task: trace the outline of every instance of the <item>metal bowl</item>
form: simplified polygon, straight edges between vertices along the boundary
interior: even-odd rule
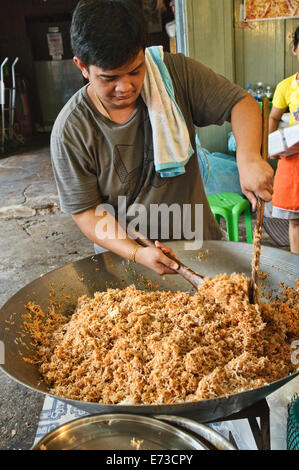
[[[5,364],[0,368],[13,379],[35,391],[55,397],[89,413],[129,413],[146,415],[161,414],[178,415],[198,419],[202,422],[213,421],[228,416],[252,405],[276,390],[296,376],[299,372],[272,383],[256,389],[218,398],[171,405],[111,405],[73,400],[49,394],[46,384],[42,381],[36,365],[24,362],[19,352],[26,356],[30,355],[31,341],[29,336],[19,339],[23,323],[24,305],[30,301],[40,305],[43,310],[47,311],[52,300],[62,303],[61,313],[70,314],[74,311],[77,298],[82,295],[92,296],[96,290],[104,290],[108,287],[121,288],[134,283],[137,288],[144,289],[146,282],[146,278],[151,280],[153,285],[159,285],[159,290],[178,290],[190,292],[194,291],[188,282],[176,275],[162,277],[139,265],[131,265],[124,262],[122,258],[112,253],[105,253],[77,261],[55,270],[32,282],[15,294],[0,310],[0,339],[5,347]],[[206,276],[214,277],[217,273],[227,273],[240,272],[250,276],[251,272],[252,245],[244,243],[215,241],[206,241],[201,249],[202,259],[198,260],[199,250],[189,251],[184,250],[184,242],[172,242],[168,244],[182,261],[192,269]],[[264,282],[268,290],[279,289],[279,283],[283,282],[288,285],[293,285],[295,280],[299,278],[298,256],[275,248],[261,247],[261,270],[270,274]],[[55,284],[55,297],[49,297],[49,291],[53,291],[53,284]]]
[[[208,450],[212,449],[235,450],[233,445],[212,429],[193,421],[173,416],[161,416],[157,419],[140,415],[126,414],[100,414],[79,418],[68,423],[60,426],[45,436],[34,446],[32,450],[154,450]],[[170,422],[171,424],[162,421],[162,419]]]

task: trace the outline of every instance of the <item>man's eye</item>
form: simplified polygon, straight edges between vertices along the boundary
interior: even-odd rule
[[[111,76],[112,77],[106,76],[100,76],[100,74],[97,78],[100,80],[104,81],[105,82],[111,82],[115,80],[115,77]]]

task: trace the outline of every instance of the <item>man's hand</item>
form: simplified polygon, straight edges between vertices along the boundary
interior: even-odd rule
[[[140,264],[147,267],[157,273],[161,275],[166,274],[176,274],[176,270],[180,267],[177,263],[166,256],[163,252],[164,251],[167,253],[173,254],[172,250],[163,245],[156,241],[156,246],[144,247],[141,246],[137,251],[135,257],[135,261]]]
[[[163,251],[166,255],[169,254],[174,258],[178,259],[177,258],[173,250],[160,242],[158,241],[159,240],[155,241],[155,246]]]
[[[273,187],[273,180],[274,172],[272,168],[262,157],[260,153],[262,141],[262,118],[259,107],[256,101],[249,94],[236,104],[232,109],[231,118],[232,129],[236,140],[237,150],[236,154],[241,187],[244,194],[252,204],[254,210],[257,202],[256,195],[265,201],[269,201],[272,199]]]
[[[267,162],[263,160],[261,156],[257,155],[255,158],[250,157],[238,162],[238,167],[239,171],[241,188],[243,193],[248,199],[252,205],[252,207],[255,211],[257,201],[256,196],[258,196],[266,202],[271,201],[273,192],[273,185],[274,171],[271,166]]]

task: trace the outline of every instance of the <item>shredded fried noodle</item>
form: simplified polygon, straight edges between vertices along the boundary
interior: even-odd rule
[[[297,280],[296,288],[286,287],[280,296],[267,303],[261,302],[257,305],[250,305],[248,301],[248,278],[240,274],[220,274],[213,279],[206,278],[196,294],[192,296],[185,292],[140,291],[132,285],[123,289],[109,289],[104,292],[96,292],[93,298],[80,297],[73,315],[65,317],[52,308],[48,313],[43,313],[39,306],[29,302],[24,325],[25,330],[29,332],[35,343],[35,356],[23,359],[36,363],[51,393],[71,399],[109,404],[163,404],[189,402],[232,394],[255,388],[282,378],[295,371],[296,367],[291,360],[291,342],[299,339],[299,284]]]

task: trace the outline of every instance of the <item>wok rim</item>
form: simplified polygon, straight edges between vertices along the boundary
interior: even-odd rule
[[[119,404],[109,404],[96,402],[92,402],[80,400],[75,400],[70,398],[64,397],[59,396],[47,391],[40,390],[25,383],[16,378],[4,369],[3,365],[0,365],[0,369],[11,379],[16,382],[20,385],[24,386],[34,392],[36,392],[53,398],[62,401],[72,402],[74,407],[76,403],[91,405],[99,405],[105,407],[115,407],[116,409],[121,407],[128,408],[136,407],[141,408],[166,407],[169,409],[170,407],[174,409],[180,406],[189,405],[195,406],[197,404],[203,403],[207,403],[225,399],[231,399],[238,396],[255,391],[265,389],[274,385],[278,385],[281,381],[287,383],[294,378],[299,375],[299,369],[295,372],[276,381],[263,385],[263,386],[246,390],[234,394],[217,396],[218,397],[202,400],[194,401],[171,404],[137,404],[133,405]],[[268,392],[272,394],[272,391]],[[283,386],[284,384],[280,385]],[[79,406],[76,407],[80,408]]]
[[[13,381],[35,393],[44,395],[44,397],[48,396],[54,399],[65,402],[70,405],[85,410],[97,406],[103,408],[103,411],[87,411],[87,413],[94,414],[123,409],[120,413],[157,414],[167,410],[167,414],[170,414],[169,410],[171,410],[171,414],[179,414],[189,411],[201,411],[201,406],[208,406],[209,404],[216,409],[221,408],[221,402],[237,401],[238,397],[244,398],[246,394],[260,393],[263,397],[254,400],[245,406],[240,404],[236,412],[241,411],[271,394],[287,383],[296,378],[299,374],[299,368],[293,373],[273,382],[265,384],[259,387],[246,390],[233,394],[219,396],[203,400],[193,401],[171,404],[136,404],[132,405],[122,404],[110,404],[77,400],[65,397],[59,396],[47,391],[41,390],[20,380],[10,373],[5,368],[5,364],[0,364],[0,370]],[[52,269],[41,276],[33,280],[14,293],[0,308],[0,316],[2,310],[24,291],[52,273],[56,271],[64,269],[68,266],[71,266],[79,262],[90,261],[107,253],[101,253],[82,258],[57,268]],[[202,247],[205,248],[204,243],[212,243],[215,247],[224,245],[222,244],[242,247],[251,252],[253,245],[243,242],[218,241],[214,240],[205,240]],[[278,248],[263,245],[262,248],[272,251],[283,252]],[[169,246],[177,241],[169,242]],[[261,253],[261,262],[264,255],[265,254]],[[221,414],[221,418],[227,416]],[[111,252],[108,253],[118,256]]]

